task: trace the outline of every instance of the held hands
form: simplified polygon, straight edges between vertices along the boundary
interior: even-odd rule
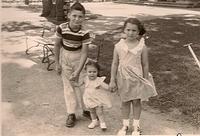
[[[109,84],[109,89],[111,92],[115,92],[117,90],[117,86],[115,81],[111,81]]]
[[[99,89],[100,89],[100,86],[98,86],[94,88]]]
[[[71,75],[69,79],[71,81],[78,81],[79,73],[80,72],[74,71]]]

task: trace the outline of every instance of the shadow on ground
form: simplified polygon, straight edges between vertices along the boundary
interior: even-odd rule
[[[31,22],[21,22],[11,21],[13,22],[9,22],[2,24],[2,29],[1,27],[2,31],[14,32],[12,31],[22,31],[32,29],[42,28],[42,26],[40,26],[32,25]]]

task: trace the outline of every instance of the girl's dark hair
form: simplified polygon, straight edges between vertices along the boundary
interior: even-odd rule
[[[92,59],[88,60],[86,64],[85,65],[85,69],[87,69],[87,66],[94,66],[97,70],[99,74],[100,67],[97,61],[91,60]]]
[[[138,27],[139,31],[139,35],[142,35],[146,33],[146,31],[143,24],[136,18],[127,18],[129,19],[125,20],[124,24],[123,29],[124,30],[128,22],[129,23],[139,26]]]
[[[85,16],[86,11],[84,7],[81,3],[77,2],[76,2],[71,6],[70,11],[75,10],[81,11]]]

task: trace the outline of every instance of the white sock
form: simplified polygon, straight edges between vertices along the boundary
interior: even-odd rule
[[[97,122],[99,120],[95,119],[93,120],[91,121],[93,122]]]
[[[106,128],[106,124],[107,123],[103,122],[101,123],[100,124],[101,129],[102,128]]]
[[[129,119],[123,119],[123,126],[129,126]]]
[[[139,120],[135,120],[134,118],[133,122],[133,126],[136,127],[140,126],[139,125]]]

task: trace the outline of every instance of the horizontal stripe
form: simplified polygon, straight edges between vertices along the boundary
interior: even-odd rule
[[[83,44],[80,42],[75,44],[74,42],[73,44],[67,41],[64,41],[63,39],[63,44],[70,47],[76,47],[74,48],[81,46]]]
[[[63,39],[63,43],[64,42],[71,44],[81,44],[83,42],[81,41],[76,41],[65,39]]]
[[[83,36],[82,40],[90,39],[90,35],[91,34],[87,33]]]
[[[71,29],[63,29],[62,32],[62,34],[67,34],[65,33],[70,34],[79,36],[83,36],[89,32],[84,31],[86,32],[81,31],[80,33],[80,31],[76,33],[71,31],[69,30]]]
[[[74,48],[63,45],[62,47],[66,50],[71,51],[76,51],[82,48],[82,46],[78,47],[79,48]]]
[[[82,41],[83,37],[84,36],[79,36],[66,33],[67,34],[62,34],[63,38],[69,40],[78,41]]]
[[[74,32],[69,28],[69,24],[67,23],[62,23],[64,24],[60,24],[57,28],[56,34],[58,37],[62,37],[62,44],[69,47],[76,48],[81,46],[85,44],[90,44],[91,42],[90,34],[89,31],[87,31],[81,28],[78,32]]]
[[[89,32],[87,29],[87,31],[83,29],[81,29],[77,32],[70,31],[72,30],[70,29],[68,23],[64,23],[59,26],[61,30],[62,34],[69,33],[70,34],[77,35],[81,35],[82,36]]]

